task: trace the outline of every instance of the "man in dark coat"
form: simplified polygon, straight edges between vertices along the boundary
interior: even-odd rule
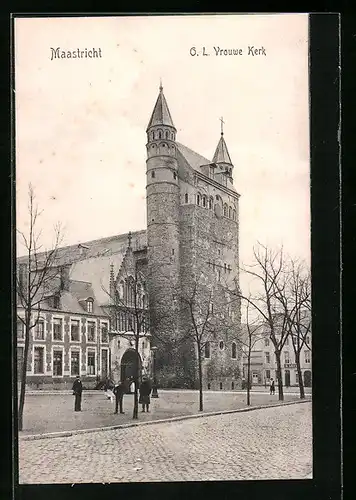
[[[115,395],[115,412],[113,413],[117,414],[118,412],[118,408],[120,405],[120,414],[124,414],[123,407],[123,397],[126,391],[126,386],[124,382],[119,382],[121,383],[116,384],[113,390],[113,391]]]
[[[142,404],[142,412],[145,412],[145,408],[149,413],[150,396],[151,390],[151,385],[147,377],[143,377],[143,380],[140,386],[139,390],[140,392],[139,403]]]
[[[75,395],[75,406],[74,410],[77,411],[81,411],[81,407],[82,391],[83,390],[81,381],[79,375],[78,375],[75,380],[73,384],[72,391],[73,389],[73,395]]]

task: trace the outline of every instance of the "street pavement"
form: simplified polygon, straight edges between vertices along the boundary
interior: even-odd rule
[[[82,434],[65,437],[27,441],[19,439],[19,468],[20,484],[29,483],[92,483],[166,481],[187,481],[265,479],[303,479],[312,477],[312,435],[311,402],[300,403],[239,413],[197,418],[174,422]]]
[[[43,434],[56,432],[107,427],[124,424],[132,422],[133,404],[133,395],[124,395],[124,415],[114,415],[114,403],[107,399],[104,391],[83,391],[82,412],[74,412],[74,399],[72,393],[58,393],[31,395],[26,396],[24,419],[24,428],[20,435]],[[150,413],[139,413],[139,421],[146,421],[157,420],[199,413],[199,391],[177,390],[175,391],[159,391],[159,399],[151,398]],[[246,392],[204,391],[204,412],[213,412],[246,408]],[[278,403],[278,395],[271,396],[267,393],[255,393],[251,394],[251,405],[258,406]],[[285,401],[299,400],[298,394],[285,395]]]

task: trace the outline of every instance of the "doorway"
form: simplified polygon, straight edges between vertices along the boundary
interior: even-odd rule
[[[311,387],[311,372],[310,370],[306,370],[304,373],[304,386],[307,387]]]
[[[290,387],[290,370],[285,370],[285,385],[286,387]]]
[[[141,359],[138,353],[132,349],[128,349],[123,355],[121,359],[121,381],[125,381],[129,378],[135,378],[135,373],[136,363],[138,363],[139,380],[141,379],[141,375],[142,367]]]

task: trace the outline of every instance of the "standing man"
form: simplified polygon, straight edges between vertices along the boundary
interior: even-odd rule
[[[75,406],[74,411],[81,411],[81,406],[82,392],[83,388],[82,387],[82,383],[79,375],[77,375],[72,387],[73,393],[75,397]]]
[[[114,386],[113,392],[115,395],[115,412],[113,413],[117,414],[118,412],[118,408],[120,405],[120,414],[124,414],[123,407],[123,397],[126,391],[125,389],[126,389],[124,382],[120,382]]]

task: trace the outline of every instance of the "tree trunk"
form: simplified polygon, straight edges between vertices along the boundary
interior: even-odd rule
[[[20,396],[19,402],[18,417],[18,430],[21,431],[23,430],[23,418],[25,398],[26,386],[27,368],[29,347],[30,333],[30,315],[27,311],[25,317],[25,340],[23,362],[21,377]]]
[[[300,393],[300,399],[304,399],[305,397],[304,385],[303,380],[301,368],[300,363],[300,351],[299,353],[295,352],[295,360],[297,369],[298,377],[298,381]]]
[[[250,399],[250,386],[251,368],[251,350],[250,348],[248,352],[247,367],[247,404],[248,406],[251,404]]]
[[[276,354],[277,368],[277,378],[278,386],[279,400],[282,401],[284,400],[283,389],[282,373],[281,366],[280,351],[276,351],[275,354]]]
[[[137,333],[137,337],[135,340],[135,350],[136,354],[135,359],[136,357],[135,364],[135,371],[134,390],[134,398],[133,415],[133,419],[138,419],[138,394],[139,372],[139,337]]]
[[[201,350],[199,345],[198,347],[198,362],[199,382],[199,411],[203,411],[203,384],[202,367],[202,363]]]

